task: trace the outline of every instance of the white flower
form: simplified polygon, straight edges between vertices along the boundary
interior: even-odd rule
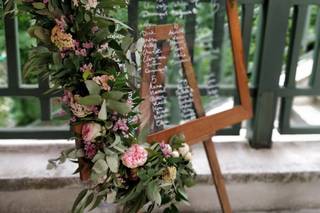
[[[192,160],[192,156],[191,152],[188,152],[184,157],[185,160],[190,161]]]
[[[87,0],[87,3],[85,5],[85,9],[88,10],[96,8],[97,4],[98,4],[97,0]]]
[[[183,142],[182,147],[179,148],[179,151],[182,156],[184,156],[188,153],[190,149],[188,144],[184,143]]]
[[[180,156],[179,152],[175,150],[175,152],[174,150],[171,154],[172,157],[177,158]]]

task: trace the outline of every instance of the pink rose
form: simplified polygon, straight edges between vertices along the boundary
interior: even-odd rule
[[[129,168],[133,169],[139,167],[139,166],[143,166],[146,162],[147,161],[148,153],[143,147],[137,144],[133,144],[123,155],[121,159],[124,165]]]
[[[93,142],[95,138],[96,138],[101,135],[102,128],[100,124],[92,122],[91,122],[83,125],[82,130],[82,137],[84,141],[89,142]]]

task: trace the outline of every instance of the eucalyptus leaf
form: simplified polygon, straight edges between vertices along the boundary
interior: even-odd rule
[[[86,80],[85,83],[90,95],[99,95],[101,90],[100,86],[94,81],[92,80]]]
[[[114,154],[115,155],[107,155],[106,158],[107,163],[110,169],[113,173],[117,173],[119,169],[119,159],[118,155]]]
[[[107,103],[107,107],[123,115],[124,115],[130,112],[131,110],[129,106],[125,103],[117,101],[110,99],[108,99],[106,105]]]
[[[112,100],[117,100],[117,101],[121,99],[126,93],[119,91],[111,91],[107,93],[107,98],[114,99]]]
[[[121,137],[120,136],[116,134],[115,136],[115,140],[114,141],[109,147],[110,148],[114,147],[121,143]]]
[[[94,172],[95,171],[97,174],[101,174],[106,172],[108,168],[108,166],[105,160],[101,159],[97,160],[92,168]]]
[[[140,131],[138,137],[138,143],[141,144],[146,142],[147,135],[149,134],[149,129],[148,125],[145,125]]]
[[[87,195],[88,189],[85,189],[81,191],[78,195],[75,201],[74,202],[72,209],[72,213],[73,212],[77,211],[75,210],[78,209],[78,206],[84,197]]]
[[[100,95],[88,95],[90,96],[80,97],[78,101],[80,103],[78,104],[90,106],[91,105],[100,105],[102,100],[102,99]]]
[[[147,187],[147,196],[149,200],[154,202],[158,205],[161,205],[161,200],[160,189],[156,182],[154,181],[153,181],[149,183]]]
[[[92,162],[95,162],[101,159],[104,159],[105,158],[105,154],[103,152],[99,151],[98,151],[95,156],[92,160]]]
[[[99,112],[98,117],[98,118],[102,120],[106,120],[107,118],[107,109],[106,100],[103,100],[103,103]]]
[[[34,2],[33,4],[32,2],[32,6],[36,9],[40,9],[39,10],[47,8],[46,7],[46,5],[44,3],[40,2]]]

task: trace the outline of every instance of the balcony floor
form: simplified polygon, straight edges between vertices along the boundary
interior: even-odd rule
[[[236,142],[216,142],[217,151],[221,166],[226,182],[228,192],[234,212],[254,212],[309,213],[320,212],[320,202],[319,198],[320,184],[320,142],[284,142],[274,143],[272,150],[252,150],[244,140]],[[70,163],[63,165],[57,170],[46,171],[46,160],[57,155],[61,149],[71,146],[73,142],[59,141],[54,144],[50,141],[3,141],[0,145],[0,212],[17,213],[68,212],[75,196],[81,188],[77,176],[70,175],[76,166]],[[198,185],[188,191],[192,206],[182,206],[183,212],[219,212],[219,204],[213,186],[206,157],[201,145],[193,146],[194,157],[193,163],[198,175]],[[95,211],[95,213],[108,212],[103,208]],[[39,144],[30,146],[34,142]]]

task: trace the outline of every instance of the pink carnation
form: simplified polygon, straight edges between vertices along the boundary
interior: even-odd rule
[[[113,131],[117,131],[119,130],[125,132],[126,132],[130,129],[129,128],[127,125],[127,120],[125,119],[118,119],[120,120],[116,120],[118,121],[114,124]]]
[[[165,144],[163,141],[161,144],[160,142],[160,148],[163,154],[166,158],[171,156],[172,154],[172,149],[170,145],[169,144]]]
[[[141,146],[137,144],[133,144],[123,155],[121,159],[122,159],[123,164],[127,167],[132,169],[142,166],[146,163],[148,155],[148,152]]]

